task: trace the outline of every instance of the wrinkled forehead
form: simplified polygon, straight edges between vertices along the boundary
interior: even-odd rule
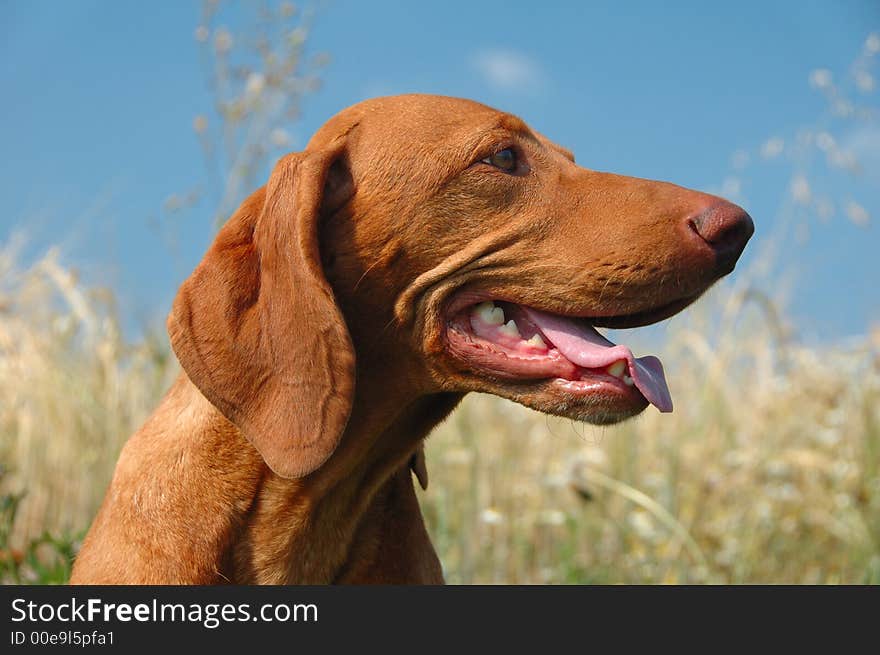
[[[359,144],[373,150],[379,150],[400,148],[415,149],[425,152],[430,149],[437,149],[450,155],[460,151],[465,157],[474,149],[479,147],[484,139],[501,138],[507,134],[515,134],[523,138],[535,138],[525,123],[517,117],[474,102],[445,98],[429,101],[420,98],[415,101],[405,99],[395,102],[387,102],[375,107],[371,106],[361,116],[356,130]]]
[[[424,172],[434,166],[439,167],[439,174],[470,161],[482,151],[495,145],[504,146],[504,138],[514,138],[542,147],[552,148],[573,161],[571,154],[534,131],[518,117],[470,100],[435,96],[412,95],[379,98],[359,103],[335,116],[313,138],[308,147],[316,146],[341,134],[346,134],[349,161],[353,168],[360,169],[366,164],[394,170],[400,166],[410,167],[418,163]]]

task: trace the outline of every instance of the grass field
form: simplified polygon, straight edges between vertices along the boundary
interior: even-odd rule
[[[740,192],[771,191],[780,197],[779,214],[762,218],[775,237],[759,234],[749,247],[766,246],[751,272],[742,268],[693,307],[659,327],[621,336],[637,355],[653,353],[663,358],[676,408],[671,416],[652,409],[620,426],[597,428],[539,414],[495,397],[472,395],[427,441],[430,488],[421,494],[422,508],[450,583],[880,583],[880,327],[846,342],[810,346],[799,340],[777,292],[784,285],[768,273],[779,262],[770,245],[791,249],[808,237],[810,221],[828,222],[836,211],[861,228],[868,228],[869,211],[852,198],[827,199],[824,176],[847,175],[877,195],[846,143],[846,135],[875,134],[879,112],[874,94],[880,35],[874,31],[852,49],[856,57],[846,70],[813,69],[807,83],[828,102],[811,124],[769,127],[768,140],[733,153],[728,177],[714,191],[741,203]],[[132,339],[124,334],[113,293],[81,282],[56,249],[24,264],[20,239],[0,243],[0,582],[64,583],[79,542],[100,503],[124,440],[146,418],[179,370],[162,330]],[[287,3],[255,3],[252,16],[238,3],[204,2],[194,33],[214,106],[193,117],[192,129],[203,150],[210,184],[170,195],[162,206],[166,220],[202,200],[222,222],[250,190],[263,183],[268,162],[287,150],[303,102],[318,86],[329,55],[310,44],[314,11]],[[788,187],[764,180],[771,164],[791,173]]]
[[[637,353],[654,352],[663,356],[677,409],[663,416],[650,409],[628,424],[602,429],[548,417],[490,396],[472,395],[429,439],[427,456],[431,483],[421,502],[449,583],[880,583],[880,329],[848,343],[821,348],[801,346],[790,336],[777,302],[758,293],[722,284],[696,306],[650,334],[626,333]],[[124,439],[147,415],[178,369],[162,333],[131,343],[122,336],[111,293],[82,285],[53,251],[25,270],[20,270],[14,242],[0,252],[0,582],[64,582],[70,560],[101,499]]]

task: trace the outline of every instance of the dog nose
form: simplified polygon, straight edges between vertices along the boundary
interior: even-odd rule
[[[710,206],[688,221],[691,228],[715,253],[717,267],[720,274],[726,274],[732,271],[746,244],[754,232],[754,225],[750,216],[741,208],[729,202],[723,201]]]

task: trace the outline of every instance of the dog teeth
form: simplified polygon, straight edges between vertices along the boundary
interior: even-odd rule
[[[504,324],[505,320],[503,309],[499,307],[496,307],[492,301],[488,301],[476,305],[474,312],[485,324],[496,326],[500,326]]]
[[[622,380],[626,386],[634,386],[634,379],[627,374],[627,363],[623,360],[619,360],[607,367],[606,372],[609,374]]]
[[[511,337],[520,338],[521,336],[515,322],[511,319],[505,324],[499,328],[499,332]],[[502,322],[503,320],[503,312],[502,314]]]
[[[540,334],[537,333],[525,342],[527,344],[533,347],[546,349],[547,348],[546,344]]]

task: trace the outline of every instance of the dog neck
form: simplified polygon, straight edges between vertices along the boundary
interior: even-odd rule
[[[185,496],[204,496],[180,501],[180,507],[203,508],[198,517],[187,511],[176,519],[190,526],[180,525],[170,532],[192,535],[196,524],[200,535],[213,535],[226,542],[221,549],[212,544],[203,549],[204,554],[224,552],[222,561],[201,563],[198,574],[239,583],[281,584],[334,582],[366,555],[358,545],[366,540],[359,533],[364,515],[376,512],[375,504],[387,501],[381,490],[398,473],[411,489],[409,462],[429,431],[454,408],[461,394],[406,395],[399,389],[389,389],[389,381],[362,380],[346,431],[334,455],[319,469],[303,479],[289,480],[274,474],[240,432],[202,397],[200,393],[183,374],[162,404],[170,402],[193,413],[186,416],[175,414],[178,439],[181,417],[192,423],[185,452],[177,455],[178,460],[190,460],[193,471],[214,470],[217,479],[198,481],[188,488],[177,487]],[[206,493],[214,507],[204,509]],[[422,525],[416,504],[414,520]],[[215,521],[219,525],[203,525]]]
[[[240,582],[281,584],[334,582],[346,578],[345,572],[363,567],[365,559],[377,556],[373,542],[381,538],[381,524],[373,535],[361,534],[377,524],[377,515],[399,514],[398,508],[388,507],[391,481],[396,478],[405,485],[409,495],[414,499],[409,463],[428,431],[452,410],[460,398],[459,394],[445,394],[410,398],[407,403],[399,403],[400,395],[387,393],[387,385],[363,385],[364,392],[356,400],[348,427],[336,452],[320,469],[303,479],[289,480],[279,477],[262,465],[263,474],[239,537],[231,550],[232,560],[228,563],[232,578]],[[407,521],[417,521],[419,528],[424,529],[416,504]],[[393,405],[376,396],[397,400]],[[361,520],[368,515],[372,516],[369,522]]]

